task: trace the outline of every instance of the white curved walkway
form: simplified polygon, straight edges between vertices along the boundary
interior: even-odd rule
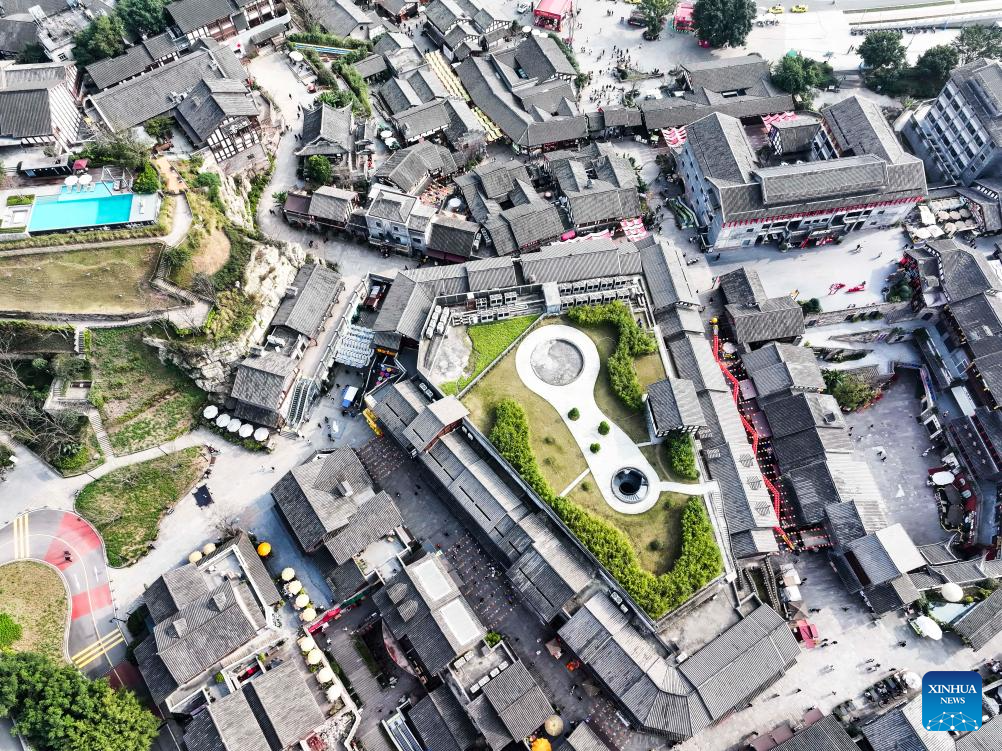
[[[587,463],[596,484],[608,505],[618,512],[626,514],[644,513],[655,505],[660,495],[660,480],[655,470],[627,434],[601,411],[594,399],[594,388],[600,369],[600,359],[597,349],[588,335],[577,329],[563,325],[551,325],[538,328],[523,339],[516,352],[516,369],[522,381],[529,389],[548,401],[559,413],[570,431]],[[542,381],[535,373],[530,362],[532,353],[539,344],[554,339],[566,340],[578,348],[583,358],[582,372],[567,385],[555,386]],[[613,475],[619,470],[626,467],[636,468],[646,475],[650,484],[647,497],[641,502],[634,504],[622,503],[613,493],[611,484]],[[598,426],[604,419],[611,427],[609,434],[603,436],[598,433]],[[580,411],[580,418],[574,422],[566,414],[575,407]],[[590,444],[598,442],[602,448],[598,454],[590,453]]]

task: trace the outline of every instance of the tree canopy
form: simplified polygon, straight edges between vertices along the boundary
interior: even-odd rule
[[[74,57],[78,66],[85,66],[102,59],[119,55],[125,51],[125,30],[122,20],[116,15],[100,15],[74,37]]]
[[[676,0],[641,0],[640,9],[644,17],[647,30],[651,37],[657,37],[660,33],[664,25],[666,17],[674,8],[676,4]]]
[[[167,27],[166,15],[164,10],[168,0],[119,0],[115,7],[115,11],[128,31],[136,36],[151,36],[162,33]]]
[[[0,661],[0,717],[11,718],[15,721],[15,729],[40,751],[75,751],[100,748],[104,751],[148,751],[157,732],[158,720],[143,707],[131,692],[112,689],[105,679],[91,681],[72,667],[59,664],[47,657],[33,653],[15,653],[4,655]]]
[[[314,103],[317,104],[322,103],[335,108],[341,108],[347,105],[353,105],[355,100],[351,92],[340,89],[329,89],[322,92],[315,98]]]
[[[971,25],[962,28],[958,37],[953,43],[959,54],[959,63],[965,64],[979,58],[998,59],[1002,58],[1002,27],[996,26]]]
[[[781,89],[802,99],[802,105],[809,108],[814,90],[828,85],[833,79],[833,68],[827,63],[799,55],[793,56],[785,56],[774,64],[772,72],[772,82]]]
[[[310,181],[318,185],[329,185],[333,179],[333,169],[327,158],[321,155],[312,155],[307,158],[304,168],[304,176]]]
[[[17,54],[15,61],[20,64],[35,64],[49,62],[44,46],[37,42],[33,42],[22,48]]]
[[[905,64],[905,48],[902,43],[900,32],[885,30],[869,32],[857,50],[865,65],[871,69],[889,68],[898,70]]]
[[[930,48],[919,57],[915,67],[915,72],[930,95],[935,95],[945,84],[952,69],[956,67],[959,61],[959,51],[953,45],[938,45]]]
[[[144,124],[144,129],[147,134],[158,141],[165,141],[171,137],[173,128],[173,117],[160,115],[149,119]]]
[[[739,46],[743,45],[752,28],[757,11],[755,3],[751,0],[697,0],[694,8],[693,21],[699,41],[708,42],[712,47]]]

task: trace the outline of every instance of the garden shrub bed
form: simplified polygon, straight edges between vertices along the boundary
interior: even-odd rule
[[[7,197],[6,204],[8,207],[13,206],[32,205],[35,200],[35,196],[32,194],[15,194]]]
[[[674,431],[665,438],[665,445],[671,470],[674,475],[683,480],[694,482],[699,479],[699,472],[697,467],[692,439],[688,434],[680,431]]]
[[[441,390],[446,394],[455,394],[462,391],[502,354],[506,348],[527,330],[538,317],[530,315],[500,321],[470,326],[467,331],[473,345],[469,361],[470,372],[456,380],[441,384]]]
[[[651,617],[658,618],[681,605],[697,591],[722,573],[722,559],[714,538],[713,530],[702,500],[694,496],[686,503],[681,516],[681,552],[671,571],[656,575],[642,568],[638,557],[627,536],[612,524],[555,493],[541,473],[529,443],[530,426],[524,409],[515,400],[507,399],[496,404],[494,426],[490,434],[491,442],[545,503],[549,505],[583,544]]]
[[[628,307],[619,300],[610,303],[572,308],[567,313],[569,319],[579,325],[589,327],[612,325],[618,330],[619,339],[615,350],[606,363],[611,389],[627,408],[638,410],[643,406],[644,390],[638,379],[634,365],[634,358],[655,352],[657,347],[654,337],[639,326]]]

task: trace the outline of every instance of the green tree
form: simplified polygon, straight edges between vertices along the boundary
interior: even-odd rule
[[[835,370],[824,370],[823,375],[827,390],[834,397],[841,408],[848,411],[854,411],[864,406],[876,396],[876,390],[860,377],[852,373]]]
[[[655,38],[659,36],[664,26],[666,16],[675,8],[676,0],[641,0],[640,9],[644,17],[648,33],[651,38]]]
[[[737,47],[743,45],[752,28],[757,11],[755,3],[751,0],[697,0],[694,8],[693,21],[698,39],[709,44],[713,47],[723,47],[728,46]]]
[[[949,45],[936,45],[925,51],[918,59],[915,68],[916,77],[921,83],[923,89],[927,90],[930,95],[934,95],[945,85],[950,73],[958,64],[960,54],[956,47]]]
[[[135,36],[153,36],[166,30],[167,26],[166,16],[164,10],[168,0],[119,0],[115,7],[115,11],[126,29]]]
[[[826,86],[834,79],[832,67],[828,63],[808,58],[798,54],[794,56],[787,55],[774,64],[771,77],[773,83],[781,89],[795,96],[800,97],[802,105],[809,108],[813,98],[813,94],[816,89]]]
[[[133,192],[143,194],[153,193],[159,190],[160,186],[160,179],[159,174],[156,169],[151,163],[147,162],[142,169],[139,175],[134,179],[132,187]]]
[[[134,170],[139,170],[149,158],[149,149],[145,144],[141,143],[128,131],[111,135],[99,135],[97,140],[87,144],[76,157],[89,159],[93,166],[113,165],[125,167]]]
[[[333,169],[327,158],[321,155],[313,155],[307,158],[304,169],[304,175],[310,181],[318,185],[327,185],[331,183],[333,179]]]
[[[6,649],[22,638],[22,627],[8,614],[0,611],[0,649]],[[7,452],[6,447],[0,445],[0,467],[5,466],[4,456]]]
[[[173,128],[173,118],[161,115],[152,118],[146,121],[144,125],[144,129],[147,134],[158,141],[165,141],[171,137]]]
[[[102,15],[97,17],[74,37],[74,57],[78,66],[85,66],[102,59],[119,55],[125,51],[125,44],[124,39],[125,29],[121,19],[117,16]]]
[[[859,47],[858,52],[867,68],[874,70],[884,68],[898,70],[905,65],[905,48],[902,43],[900,32],[885,30],[869,32]]]
[[[320,104],[322,103],[335,108],[341,108],[354,103],[354,98],[350,92],[339,89],[329,89],[319,94],[314,100],[314,104]]]
[[[953,43],[959,54],[959,63],[966,64],[979,58],[998,59],[1002,58],[1002,27],[994,25],[988,26],[973,25],[962,28],[958,37]]]
[[[35,42],[25,46],[17,55],[15,62],[22,64],[35,64],[49,62],[45,49],[40,43]]]
[[[75,751],[100,748],[104,751],[148,751],[157,732],[158,720],[143,707],[131,692],[113,689],[105,679],[92,681],[70,666],[59,664],[47,657],[30,652],[4,655],[0,662],[0,717],[14,719],[14,729],[39,751]]]

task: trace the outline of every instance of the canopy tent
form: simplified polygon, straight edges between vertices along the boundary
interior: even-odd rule
[[[573,0],[540,0],[533,12],[536,26],[555,31],[561,31],[564,18],[573,18]],[[568,24],[573,25],[573,19]]]

